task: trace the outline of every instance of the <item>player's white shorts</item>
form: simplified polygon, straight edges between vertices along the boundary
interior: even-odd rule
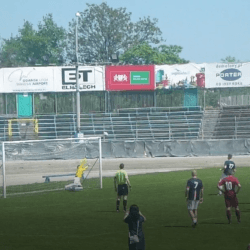
[[[74,184],[77,185],[81,186],[81,181],[80,177],[74,177]]]
[[[187,206],[188,210],[194,210],[198,209],[199,201],[200,200],[188,200],[187,202]]]
[[[74,177],[74,183],[70,184],[65,186],[65,190],[72,191],[79,191],[83,190],[83,188],[81,184],[81,178],[79,177]]]

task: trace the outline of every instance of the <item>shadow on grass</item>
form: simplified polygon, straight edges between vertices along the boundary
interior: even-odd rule
[[[170,228],[191,228],[191,226],[185,226],[179,225],[181,226],[175,225],[168,225],[170,226],[165,226],[163,227]]]
[[[243,204],[250,205],[250,203],[239,202],[238,204],[241,205],[239,204]]]
[[[210,225],[228,225],[228,223],[226,222],[202,222],[198,223],[200,224],[207,225],[205,224]]]
[[[115,213],[119,214],[120,213],[124,213],[122,212],[110,211],[112,210],[108,211],[101,210],[97,210],[92,212],[103,213]]]
[[[240,212],[246,213],[250,213],[250,209],[246,210],[240,210]]]
[[[219,193],[216,193],[212,194],[208,194],[208,196],[217,196],[218,194]]]

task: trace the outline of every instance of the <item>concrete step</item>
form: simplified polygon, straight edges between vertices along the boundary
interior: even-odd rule
[[[202,127],[200,131],[199,138],[202,139],[213,139],[213,134],[215,129],[216,123],[217,123],[220,112],[220,110],[205,110],[203,117],[202,123]]]
[[[35,132],[35,125],[33,121],[27,121],[29,122],[25,121],[27,122],[20,121],[19,124],[19,131],[21,140],[33,140],[38,139],[38,135]]]

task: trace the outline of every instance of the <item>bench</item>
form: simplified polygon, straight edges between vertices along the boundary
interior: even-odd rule
[[[42,178],[45,178],[45,183],[49,183],[50,182],[50,178],[58,177],[71,176],[75,176],[75,173],[70,173],[66,174],[67,173],[63,174],[59,174],[51,175],[42,176]]]

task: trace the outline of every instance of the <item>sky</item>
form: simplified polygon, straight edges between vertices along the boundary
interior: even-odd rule
[[[131,18],[134,23],[143,17],[158,18],[157,26],[162,30],[162,36],[165,40],[162,44],[171,45],[177,45],[183,48],[180,57],[195,63],[212,63],[219,62],[228,56],[234,57],[238,60],[245,62],[250,60],[250,0],[210,0],[208,1],[196,0],[128,0],[124,1],[116,0],[105,0],[109,7],[116,8],[125,7],[127,11],[132,13]],[[102,0],[32,0],[0,0],[0,38],[9,38],[18,34],[18,28],[22,27],[25,20],[31,22],[35,28],[45,15],[51,13],[53,14],[53,18],[57,25],[68,29],[68,25],[71,20],[76,18],[75,16],[76,12],[81,11],[87,8],[86,3],[93,4],[102,4]]]

